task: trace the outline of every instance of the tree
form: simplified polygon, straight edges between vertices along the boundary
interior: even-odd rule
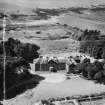
[[[16,39],[16,40],[12,38],[9,38],[5,43],[6,56],[15,57],[22,57],[26,60],[30,62],[34,61],[32,60],[38,58],[39,55],[37,51],[39,50],[39,46],[38,46],[34,44],[26,43],[24,44],[20,42],[20,41]],[[3,54],[3,46],[1,41],[0,46],[0,50],[1,48],[0,53],[2,56]]]
[[[105,44],[105,39],[100,39],[101,32],[96,30],[88,30],[86,29],[82,35],[81,36],[80,38],[79,36],[80,42],[80,51],[84,53],[88,53],[92,56],[98,59],[102,59],[103,56],[104,58],[104,52],[105,46],[104,42]]]

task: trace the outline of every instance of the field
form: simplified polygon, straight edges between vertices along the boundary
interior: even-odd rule
[[[9,28],[7,27],[8,30],[6,34],[6,39],[10,37],[12,37],[20,40],[25,43],[25,42],[34,43],[40,46],[40,51],[38,51],[42,54],[62,53],[68,53],[78,51],[79,47],[79,42],[75,39],[82,34],[82,30],[83,30],[87,29],[100,30],[102,34],[105,34],[105,11],[104,13],[105,7],[101,6],[98,6],[94,8],[93,7],[89,8],[73,8],[55,9],[56,10],[50,9],[39,9],[39,12],[43,12],[44,14],[45,15],[36,14],[35,11],[31,14],[18,14],[10,13],[9,20],[7,20],[7,23],[10,23]],[[2,32],[0,32],[0,37],[2,41]],[[54,12],[52,11],[56,11],[57,15],[52,13]],[[47,12],[45,11],[49,11],[49,13]],[[45,17],[47,18],[49,19],[45,19]]]
[[[105,91],[105,87],[104,85],[96,84],[94,82],[87,80],[86,80],[82,78],[77,75],[78,76],[72,75],[69,77],[72,79],[66,79],[65,72],[63,71],[64,72],[59,72],[55,74],[54,73],[44,72],[35,72],[38,74],[46,78],[44,79],[46,80],[41,81],[39,85],[37,87],[30,90],[28,90],[20,95],[19,95],[12,99],[7,100],[7,105],[12,105],[10,104],[17,105],[26,105],[28,103],[29,105],[33,105],[38,102],[40,102],[41,99],[46,99],[53,98],[57,99],[55,98],[60,97],[62,98],[81,95],[79,96],[85,95],[90,96],[88,95],[95,94],[99,94]],[[81,101],[82,105],[89,105],[85,103],[89,103],[89,101],[85,101],[87,102],[82,102]],[[96,103],[96,101],[94,101],[92,102]],[[97,102],[99,102],[100,104],[100,101]],[[104,105],[103,103],[102,105]],[[102,101],[103,102],[102,100],[101,103]]]
[[[6,36],[5,39],[8,39],[10,37],[18,39],[24,43],[28,42],[29,43],[33,43],[39,45],[41,49],[40,50],[41,54],[54,53],[59,53],[59,51],[62,52],[68,52],[73,50],[71,49],[78,50],[76,49],[80,46],[79,45],[78,41],[76,41],[72,39],[73,35],[75,36],[73,37],[79,36],[81,32],[81,30],[79,34],[76,29],[74,29],[70,26],[66,26],[62,24],[57,24],[57,19],[54,17],[51,18],[53,19],[45,20],[37,20],[37,21],[36,23],[33,19],[30,23],[30,21],[18,23],[17,21],[15,24],[15,26],[20,27],[22,27],[22,28],[17,28],[13,30],[8,31],[5,36]],[[2,31],[0,36],[2,37]],[[23,25],[24,25],[23,28],[22,26]]]
[[[104,35],[105,33],[105,7],[94,7],[96,8],[90,7],[91,8],[86,7],[88,8],[70,8],[58,9],[55,11],[59,14],[56,15],[52,13],[54,12],[51,12],[56,10],[49,10],[51,13],[44,16],[33,13],[31,14],[21,14],[15,13],[15,15],[12,14],[14,13],[7,14],[9,15],[7,21],[8,25],[6,28],[6,33],[5,37],[6,41],[9,37],[15,38],[13,39],[18,39],[24,43],[29,42],[27,43],[32,43],[36,44],[41,47],[40,48],[39,53],[42,55],[51,55],[55,56],[57,54],[60,56],[68,55],[71,53],[78,52],[80,45],[79,41],[77,41],[77,37],[80,36],[83,32],[83,30],[87,29],[100,30]],[[44,76],[46,79],[41,82],[40,83],[37,87],[27,91],[11,99],[6,101],[6,105],[12,105],[10,104],[17,105],[25,105],[29,104],[30,105],[34,105],[38,100],[38,102],[42,99],[46,99],[59,96],[64,97],[78,95],[88,95],[98,93],[105,92],[105,85],[100,84],[96,84],[92,81],[86,80],[80,77],[76,76],[71,76],[71,80],[67,80],[65,73],[59,73],[55,74],[45,73],[41,72],[43,73],[38,73],[38,75]],[[80,104],[85,105],[89,105],[89,102],[83,102]],[[2,42],[2,31],[0,31],[0,39]],[[2,27],[2,18],[0,26]],[[58,13],[60,12],[59,11],[65,11],[63,12]],[[42,11],[40,12],[43,12],[43,8]],[[47,18],[45,17],[48,16]]]

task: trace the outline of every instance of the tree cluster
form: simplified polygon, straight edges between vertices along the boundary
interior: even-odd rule
[[[13,57],[21,57],[25,59],[25,60],[29,62],[33,61],[34,58],[35,60],[35,58],[39,57],[39,55],[37,51],[39,50],[39,47],[37,45],[28,43],[21,43],[20,41],[16,39],[16,40],[12,38],[9,38],[5,43],[5,48],[6,56]],[[3,42],[1,42],[0,45],[0,55],[3,55]]]
[[[12,91],[18,87],[18,88],[22,87],[20,88],[22,89],[16,90],[17,92],[22,91],[26,88],[27,83],[25,82],[29,81],[29,83],[33,81],[32,78],[36,79],[34,81],[34,85],[38,84],[38,82],[40,79],[40,77],[36,76],[34,76],[29,72],[30,68],[29,62],[30,62],[34,61],[32,60],[38,57],[39,55],[37,51],[38,51],[39,47],[37,45],[26,43],[22,43],[18,40],[16,38],[16,40],[12,38],[9,38],[8,40],[3,43],[2,41],[0,44],[0,99],[4,97],[2,97],[3,95],[3,91],[4,87],[3,84],[4,82],[2,81],[5,81],[6,88],[5,87],[6,91],[6,96],[8,97],[12,96],[12,92],[9,91]],[[15,96],[17,94],[19,94],[14,92],[13,92]],[[6,56],[5,62],[4,60],[4,56]],[[5,53],[4,52],[3,46],[5,48]],[[3,45],[5,44],[5,47]],[[4,75],[5,73],[5,76]],[[5,80],[4,79],[5,77]]]
[[[101,62],[97,61],[93,62],[95,63],[90,63],[90,59],[87,59],[87,58],[83,60],[83,62],[78,65],[79,74],[80,73],[82,73],[82,76],[86,78],[91,80],[95,80],[96,82],[103,83],[105,84],[105,67],[104,69],[105,64]]]
[[[4,81],[5,82],[6,96],[6,98],[11,98],[18,94],[19,94],[29,87],[30,86],[28,86],[30,82],[31,84],[33,80],[34,82],[34,84],[29,85],[32,86],[32,85],[35,86],[39,83],[40,80],[45,79],[41,77],[36,75],[32,75],[29,71],[30,70],[30,66],[25,59],[21,58],[11,57],[13,58],[9,57],[8,57],[5,62],[5,65],[4,65],[3,58],[0,60],[0,99],[2,99],[4,86],[3,85]],[[4,78],[4,67],[5,66],[5,81]]]
[[[101,38],[101,36],[102,36],[100,31],[94,30],[85,30],[83,34],[79,37],[80,45],[80,52],[87,53],[88,53],[92,56],[98,59],[100,59],[105,58],[105,37]]]

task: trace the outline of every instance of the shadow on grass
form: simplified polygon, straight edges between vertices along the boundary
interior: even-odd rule
[[[45,78],[37,75],[31,75],[30,78],[22,80],[17,83],[15,83],[11,86],[6,89],[6,99],[10,99],[15,97],[20,94],[21,94],[29,89],[33,89],[34,88],[38,85],[41,80],[45,80],[43,79]],[[0,92],[0,100],[4,99],[3,98],[3,92]]]

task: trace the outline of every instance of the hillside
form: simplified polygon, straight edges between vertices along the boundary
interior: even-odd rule
[[[10,37],[12,37],[20,40],[25,43],[27,42],[30,43],[34,43],[38,45],[39,47],[40,45],[40,51],[39,51],[41,54],[52,53],[69,52],[74,50],[75,52],[77,49],[78,46],[79,48],[79,44],[78,42],[73,40],[74,37],[74,39],[82,33],[81,30],[79,33],[76,29],[72,29],[74,28],[69,26],[65,27],[64,25],[53,25],[49,24],[51,25],[43,25],[39,27],[34,26],[30,26],[22,28],[23,29],[13,31],[9,31],[7,35],[6,36],[7,40]]]
[[[100,6],[98,5],[93,8],[93,6],[89,8],[77,7],[76,8],[72,7],[68,8],[50,9],[43,9],[39,8],[36,10],[30,12],[34,12],[32,14],[14,13],[10,13],[8,18],[9,22],[9,25],[5,28],[7,29],[6,38],[7,39],[10,37],[12,37],[20,40],[25,43],[27,42],[32,43],[34,43],[40,46],[40,48],[41,48],[39,52],[42,54],[55,53],[68,53],[72,51],[73,52],[77,51],[79,47],[79,43],[80,42],[76,41],[81,34],[82,34],[83,30],[87,29],[94,30],[100,30],[104,35],[105,31],[105,11],[104,13],[105,8],[103,4],[103,6]],[[0,32],[1,40],[2,38],[2,32]]]
[[[88,5],[88,7],[92,5],[103,4],[105,4],[105,1],[103,0],[87,0],[89,1],[85,0],[59,0],[61,1],[57,0],[42,0],[44,1],[40,0],[30,0],[32,1],[28,0],[20,0],[16,1],[12,0],[3,0],[5,1],[1,0],[0,1],[1,2],[2,2],[6,4],[13,4],[13,5],[17,4],[20,8],[19,9],[22,7],[27,8],[31,8],[32,9],[37,7],[42,8],[58,8],[73,7],[87,7]],[[15,10],[15,8],[17,7],[13,6]],[[11,6],[8,6],[9,9]]]

